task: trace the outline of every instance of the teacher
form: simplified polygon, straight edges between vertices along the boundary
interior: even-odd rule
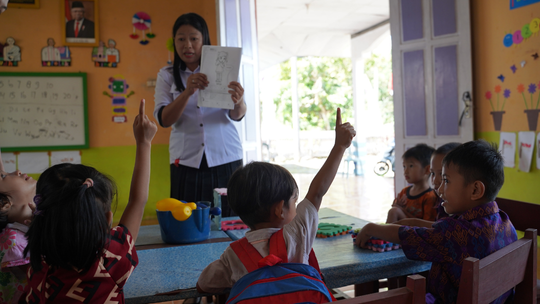
[[[202,45],[211,45],[207,24],[202,17],[194,13],[187,13],[180,16],[173,25],[174,53],[174,62],[172,67],[168,66],[161,69],[158,74],[156,83],[154,116],[160,125],[165,128],[172,127],[169,143],[171,187],[171,197],[188,201],[213,201],[213,188],[225,188],[233,172],[242,165],[243,151],[238,132],[232,121],[241,121],[246,112],[246,105],[243,99],[244,90],[240,83],[233,81],[228,84],[230,97],[234,103],[234,110],[215,108],[197,107],[198,91],[206,88],[209,83],[205,74],[200,73],[200,64]],[[229,210],[223,210],[223,215],[229,215]]]

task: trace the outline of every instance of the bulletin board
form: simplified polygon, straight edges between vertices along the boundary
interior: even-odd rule
[[[28,151],[51,150],[85,149],[89,147],[87,102],[87,73],[26,73],[0,72],[0,146],[3,151]]]

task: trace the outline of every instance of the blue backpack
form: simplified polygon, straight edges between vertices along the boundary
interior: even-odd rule
[[[245,237],[234,242],[230,245],[249,273],[242,277],[232,288],[227,303],[254,303],[258,304],[275,303],[323,303],[335,301],[334,297],[323,281],[316,257],[312,249],[309,258],[309,265],[298,263],[288,263],[287,251],[282,229],[270,236],[269,245],[270,254],[264,258],[248,241]]]

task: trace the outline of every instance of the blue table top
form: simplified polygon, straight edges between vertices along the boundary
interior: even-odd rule
[[[159,225],[150,225],[146,226],[141,226],[139,232],[136,242],[135,246],[155,245],[160,244],[166,244],[162,239]],[[229,238],[225,232],[221,231],[210,231],[209,239]]]

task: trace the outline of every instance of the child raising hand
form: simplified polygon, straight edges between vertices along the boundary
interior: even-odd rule
[[[134,120],[133,129],[136,142],[136,154],[128,204],[117,227],[111,228],[113,216],[110,206],[117,191],[114,182],[108,177],[91,167],[78,164],[60,164],[47,169],[40,177],[37,184],[35,201],[37,205],[35,216],[27,233],[28,245],[26,252],[30,253],[31,266],[28,272],[28,282],[20,301],[31,303],[53,302],[58,303],[105,303],[109,302],[124,303],[123,286],[138,263],[138,258],[134,247],[148,195],[150,167],[151,142],[157,130],[157,126],[145,114],[145,101],[141,100],[139,114]]]

